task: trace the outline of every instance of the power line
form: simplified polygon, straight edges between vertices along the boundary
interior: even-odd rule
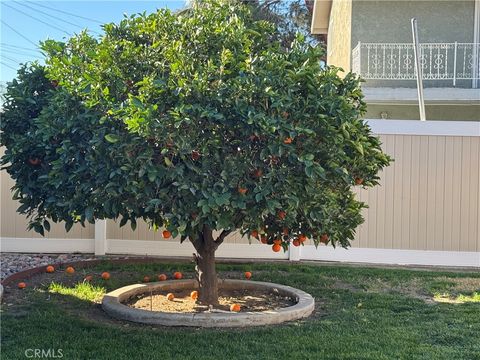
[[[2,65],[11,69],[15,71],[19,70],[15,68],[14,67],[7,64],[2,61],[0,61],[0,65],[1,63]]]
[[[8,49],[2,48],[0,52],[2,53],[5,52],[18,55],[27,56],[39,59],[43,59],[43,58],[37,55],[30,54],[20,50],[16,49]]]
[[[80,25],[60,18],[59,17],[48,13],[30,6],[31,5],[27,5],[24,1],[24,3],[16,1],[13,2],[17,4],[26,7],[31,10],[45,15],[58,21],[60,21],[79,28],[83,28],[84,27]],[[100,34],[98,32],[91,30],[90,31],[96,34]]]
[[[71,34],[63,29],[60,28],[47,22],[33,16],[23,11],[11,6],[6,3],[4,3],[5,6],[14,10],[24,15],[37,21],[55,29],[65,33],[71,36]]]
[[[4,48],[5,47],[17,49],[19,49],[23,51],[35,52],[36,53],[41,53],[39,50],[25,47],[15,45],[6,43],[0,43],[0,47]]]
[[[10,56],[4,56],[6,55],[2,54],[2,59],[6,59],[16,63],[19,64],[22,62],[21,60],[9,57]]]
[[[37,2],[30,2],[29,0],[29,4],[37,6],[44,8],[64,14],[75,17],[79,18],[93,22],[100,24],[103,24],[103,22],[93,19],[85,17],[65,11],[58,9],[53,8],[43,4],[41,4]]]
[[[38,44],[35,43],[31,40],[19,32],[14,28],[1,19],[0,18],[0,22],[6,26],[11,30],[24,39],[36,47],[38,47]]]

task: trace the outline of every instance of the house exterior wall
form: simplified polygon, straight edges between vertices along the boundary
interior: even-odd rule
[[[343,68],[347,73],[351,68],[351,37],[352,15],[352,0],[333,0],[331,9],[327,45],[327,64]]]
[[[419,43],[474,43],[474,25],[475,1],[447,1],[443,0],[425,1],[372,1],[354,0],[351,12],[351,51],[359,42],[366,43],[412,43],[411,17],[418,18]],[[416,87],[416,82],[411,80],[406,81],[396,80],[368,80],[364,86],[373,87],[393,86],[398,87]],[[424,80],[424,87],[452,87],[452,80]],[[456,82],[458,87],[471,87],[472,80],[460,80]]]
[[[450,104],[446,105],[438,104],[426,104],[425,109],[427,120],[434,120],[447,121],[452,119],[456,119],[464,121],[480,121],[480,104],[456,105]],[[373,119],[382,119],[381,113],[386,113],[388,119],[410,120],[412,119],[420,119],[418,104],[374,104],[368,103],[367,112],[364,118]]]

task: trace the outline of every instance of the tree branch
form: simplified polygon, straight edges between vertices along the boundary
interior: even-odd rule
[[[226,237],[227,236],[233,231],[230,230],[223,230],[216,240],[215,241],[216,248],[221,245]]]

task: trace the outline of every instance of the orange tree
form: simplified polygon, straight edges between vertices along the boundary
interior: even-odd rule
[[[356,228],[362,221],[361,210],[365,205],[355,199],[352,187],[358,185],[369,187],[378,184],[377,172],[391,161],[381,150],[379,141],[361,118],[365,110],[358,79],[352,73],[340,78],[336,68],[323,67],[319,61],[323,50],[309,46],[300,35],[290,48],[281,47],[272,24],[254,19],[248,6],[224,1],[208,0],[195,5],[190,9],[176,14],[166,10],[126,18],[118,24],[104,24],[104,35],[97,39],[83,32],[65,42],[47,41],[42,45],[47,57],[46,66],[33,65],[22,68],[7,90],[1,128],[3,133],[1,144],[7,148],[1,162],[15,180],[14,197],[22,203],[18,211],[30,217],[30,228],[42,233],[50,228],[50,222],[64,221],[68,231],[74,223],[92,222],[96,219],[119,219],[122,226],[129,222],[134,229],[139,218],[147,221],[154,229],[165,228],[175,237],[190,241],[196,250],[197,275],[200,287],[199,302],[207,304],[218,304],[215,252],[229,234],[236,230],[253,240],[271,244],[275,251],[302,244],[305,238],[344,247],[349,246]]]

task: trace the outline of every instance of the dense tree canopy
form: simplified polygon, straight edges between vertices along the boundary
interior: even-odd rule
[[[19,212],[29,215],[31,228],[42,234],[51,227],[49,221],[64,221],[68,230],[75,222],[93,222],[97,219],[120,219],[121,226],[130,221],[132,228],[141,217],[155,229],[164,227],[168,233],[191,241],[195,248],[201,303],[218,304],[214,252],[230,232],[238,230],[256,240],[271,244],[274,251],[301,245],[305,239],[347,247],[354,236],[355,229],[362,221],[361,210],[364,204],[356,200],[352,186],[375,186],[378,181],[378,172],[391,161],[381,150],[379,141],[361,118],[365,111],[358,79],[352,73],[340,78],[337,69],[321,65],[322,48],[312,46],[301,34],[287,46],[272,23],[253,17],[250,6],[224,0],[204,0],[179,13],[162,10],[150,15],[143,14],[126,18],[118,24],[105,24],[102,38],[91,37],[86,31],[64,42],[49,40],[42,45],[48,59],[46,66],[34,65],[20,69],[17,79],[8,86],[1,124],[2,135],[1,144],[7,148],[1,162],[15,181],[14,196],[21,204]],[[221,234],[214,238],[215,229]]]
[[[118,24],[107,24],[100,40],[82,32],[65,43],[49,40],[42,45],[47,55],[47,65],[22,68],[16,80],[9,85],[2,117],[2,143],[7,149],[2,162],[16,182],[15,195],[21,202],[20,212],[27,213],[35,230],[40,232],[49,227],[48,219],[65,221],[68,228],[74,223],[106,218],[121,218],[121,224],[143,218],[156,228],[164,226],[173,234],[194,240],[206,225],[211,229],[240,230],[245,233],[265,234],[269,243],[280,238],[285,248],[294,237],[304,234],[318,243],[326,233],[329,242],[347,247],[362,219],[360,213],[363,204],[356,200],[351,189],[354,185],[372,186],[378,183],[377,172],[390,161],[381,151],[379,142],[361,118],[365,108],[357,78],[352,73],[340,79],[335,68],[322,68],[319,60],[323,50],[308,45],[300,35],[288,50],[273,40],[276,29],[268,21],[255,21],[248,7],[220,1],[206,1],[178,14],[166,10],[129,17]]]

